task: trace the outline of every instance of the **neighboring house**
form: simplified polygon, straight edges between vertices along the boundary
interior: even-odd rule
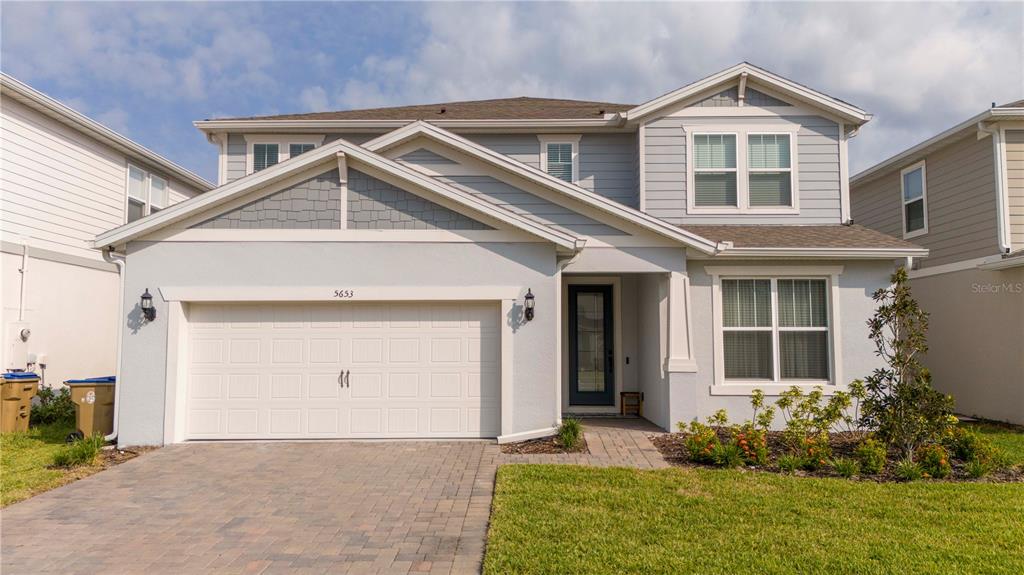
[[[847,138],[870,117],[857,107],[744,63],[640,105],[526,98],[196,122],[220,150],[220,188],[149,217],[99,235],[94,245],[127,254],[124,315],[135,319],[145,289],[156,295],[156,318],[124,334],[120,443],[155,444],[195,439],[489,437],[509,441],[549,434],[564,414],[618,413],[621,391],[642,393],[644,417],[665,428],[727,408],[736,418],[749,414],[749,392],[758,387],[773,395],[793,385],[833,392],[877,367],[865,324],[874,309],[871,293],[886,285],[896,263],[928,252],[906,241],[844,222],[849,216]]]
[[[925,310],[931,313],[927,362],[937,388],[954,396],[960,413],[1024,424],[1024,100],[990,109],[852,177],[852,212],[856,222],[899,238],[905,238],[930,249],[929,257],[917,261],[911,273],[913,293]]]
[[[210,183],[13,78],[0,74],[0,244],[2,248],[2,350],[0,360],[4,369],[33,369],[44,374],[46,383],[55,385],[70,378],[115,374],[116,369],[119,280],[118,268],[91,246],[97,233],[141,218],[214,187]]]

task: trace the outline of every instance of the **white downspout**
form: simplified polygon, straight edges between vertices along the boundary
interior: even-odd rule
[[[24,322],[25,305],[27,293],[27,282],[29,255],[29,247],[27,239],[22,242],[22,261],[20,271],[20,291],[18,315],[18,322]]]
[[[982,122],[978,122],[977,127],[978,131],[992,136],[995,173],[995,181],[997,205],[997,227],[998,243],[1000,255],[1011,252],[1011,245],[1008,236],[1008,202],[1007,191],[1004,185],[1004,178],[1005,166],[1001,133],[998,127],[994,128],[985,126]]]
[[[116,343],[117,347],[115,373],[115,380],[114,413],[112,433],[105,437],[106,442],[117,440],[120,408],[120,391],[123,384],[121,380],[122,342],[124,322],[121,318],[123,312],[124,292],[124,269],[126,263],[124,257],[113,253],[113,248],[106,248],[102,253],[104,260],[117,266],[119,278],[117,313],[118,321]]]

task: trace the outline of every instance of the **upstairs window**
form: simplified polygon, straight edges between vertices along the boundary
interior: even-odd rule
[[[927,213],[925,163],[923,161],[901,170],[901,191],[903,226],[903,238],[910,238],[927,233]]]
[[[132,222],[150,214],[155,213],[168,206],[169,202],[169,189],[167,180],[133,165],[128,165],[128,184],[127,221]]]
[[[748,183],[749,205],[753,207],[775,207],[792,205],[792,180],[790,150],[790,136],[786,134],[748,134]]]
[[[694,202],[696,206],[736,207],[738,198],[737,189],[737,155],[735,134],[695,134],[693,140],[694,184]]]
[[[275,143],[258,143],[253,145],[253,171],[257,172],[271,166],[276,165],[279,161],[279,145]]]
[[[542,169],[549,174],[568,183],[576,183],[579,179],[579,136],[540,136],[541,145],[540,164]]]
[[[738,213],[798,214],[798,198],[796,180],[796,132],[758,132],[739,125],[732,131],[693,132],[689,139],[688,210],[695,213],[733,214]]]
[[[312,151],[315,147],[315,145],[311,143],[293,143],[289,145],[289,158],[292,158],[307,152]]]

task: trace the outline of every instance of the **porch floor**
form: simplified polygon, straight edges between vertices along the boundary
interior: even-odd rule
[[[495,446],[499,464],[514,463],[543,464],[571,464],[604,467],[631,467],[645,469],[665,468],[669,465],[650,441],[649,435],[664,433],[662,429],[644,419],[635,418],[594,417],[581,419],[585,438],[591,453],[571,454],[504,454]]]

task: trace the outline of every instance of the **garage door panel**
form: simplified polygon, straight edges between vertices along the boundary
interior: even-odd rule
[[[413,437],[495,437],[500,429],[500,343],[497,305],[478,303],[431,304],[423,303],[350,303],[192,305],[189,311],[191,334],[189,340],[190,373],[187,380],[186,435],[190,438]],[[339,375],[348,371],[348,385],[341,385]]]

